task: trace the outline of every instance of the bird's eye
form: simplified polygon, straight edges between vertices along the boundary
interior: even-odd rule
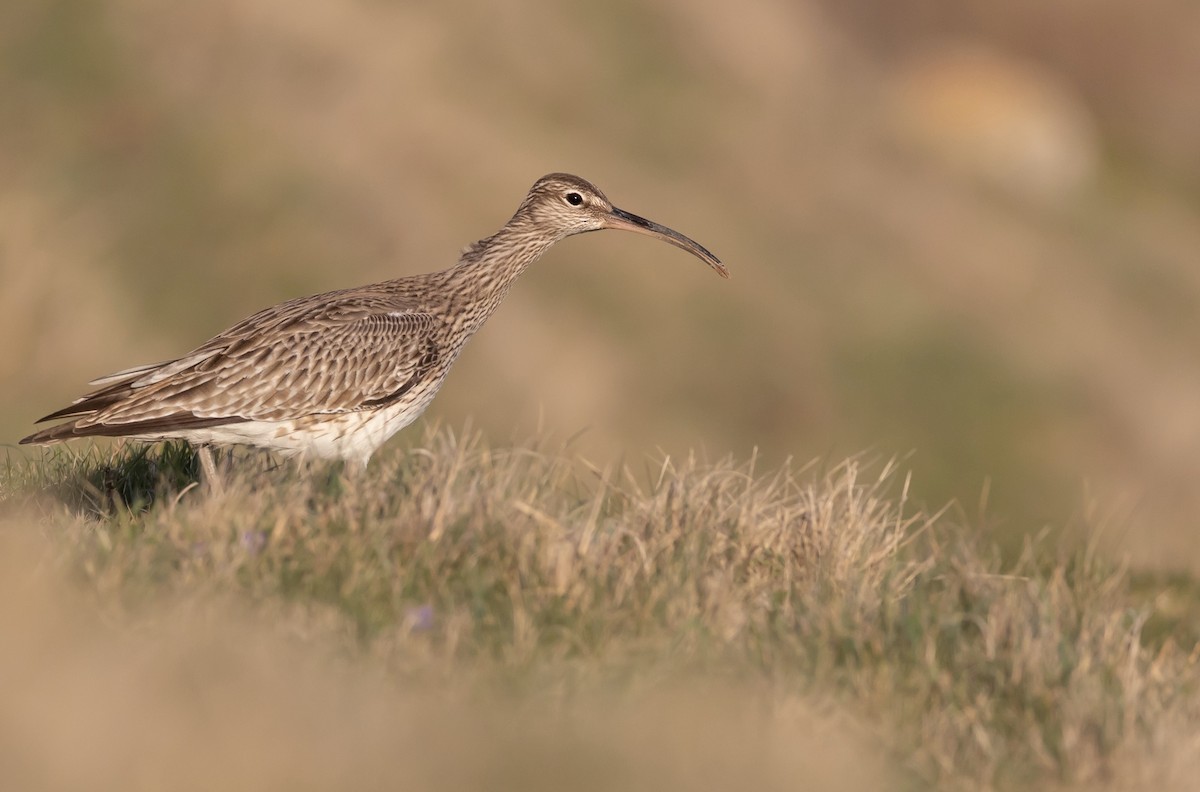
[[[571,206],[580,206],[583,202],[583,198],[581,194],[577,192],[569,192],[565,195],[565,199]]]

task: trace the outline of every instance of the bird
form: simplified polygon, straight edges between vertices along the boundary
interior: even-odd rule
[[[216,477],[209,446],[247,445],[291,456],[343,460],[346,466],[364,470],[373,454],[392,436],[416,420],[435,397],[464,346],[499,306],[516,279],[551,246],[570,235],[614,228],[654,237],[693,254],[726,279],[728,268],[703,246],[676,231],[614,206],[601,190],[583,178],[565,173],[551,173],[537,180],[510,219],[497,232],[464,248],[457,263],[447,269],[288,300],[253,314],[178,358],[122,370],[89,382],[95,389],[36,422],[65,421],[22,438],[20,444],[44,444],[91,436],[130,438],[145,442],[181,439],[199,447],[205,477]]]

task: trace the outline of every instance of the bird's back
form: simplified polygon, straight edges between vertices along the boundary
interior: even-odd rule
[[[315,431],[325,423],[351,432],[377,414],[376,423],[410,422],[430,400],[442,378],[446,330],[435,273],[289,300],[254,314],[177,359],[129,369],[93,381],[100,387],[41,420],[72,419],[24,439],[22,443],[38,443],[84,436],[129,436],[147,439],[178,437],[198,442],[236,442],[297,451],[305,451],[306,439],[286,435]],[[326,447],[320,456],[344,456]]]

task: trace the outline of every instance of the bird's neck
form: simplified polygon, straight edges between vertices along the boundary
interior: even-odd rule
[[[496,233],[470,245],[463,251],[458,264],[446,271],[448,293],[459,295],[464,302],[471,303],[482,310],[478,323],[482,323],[495,309],[519,276],[548,249],[557,241],[557,237],[539,231],[532,222],[518,214]]]

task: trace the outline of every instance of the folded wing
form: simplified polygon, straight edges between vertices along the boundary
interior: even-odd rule
[[[82,435],[143,435],[249,421],[280,421],[319,413],[332,414],[382,407],[398,399],[430,375],[440,361],[436,317],[389,301],[359,299],[352,304],[324,304],[317,312],[297,303],[289,313],[286,303],[230,329],[184,357],[156,365],[139,367],[96,380],[105,386],[41,420],[74,419],[71,423],[41,431],[21,442],[36,442]]]

